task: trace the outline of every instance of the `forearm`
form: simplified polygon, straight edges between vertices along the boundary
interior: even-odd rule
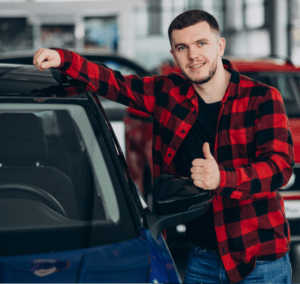
[[[266,196],[272,192],[287,184],[292,174],[293,159],[287,155],[278,153],[275,154],[266,161],[261,161],[253,163],[240,167],[219,167],[220,171],[221,181],[219,186],[216,191],[216,194],[218,194],[237,199],[241,199],[260,198]]]
[[[112,70],[103,66],[104,65],[97,64],[87,60],[76,53],[67,50],[59,49],[55,49],[59,54],[61,58],[61,63],[58,67],[63,73],[74,79],[82,82],[87,91],[91,91],[107,99],[112,100],[145,112],[152,113],[154,108],[155,98],[155,82],[159,80],[163,80],[163,77],[151,77],[140,78],[135,75],[123,76],[120,72]]]

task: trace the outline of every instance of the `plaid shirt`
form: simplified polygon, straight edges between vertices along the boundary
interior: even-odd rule
[[[215,191],[215,197],[212,202],[213,206],[216,233],[220,255],[230,280],[235,283],[243,279],[254,269],[256,258],[263,257],[272,260],[280,258],[289,250],[290,240],[289,226],[285,216],[283,200],[277,190],[287,183],[292,173],[293,159],[293,145],[283,101],[279,92],[274,88],[252,80],[246,76],[240,75],[234,66],[227,60],[223,59],[223,65],[231,74],[231,80],[221,103],[214,149],[214,156],[219,166],[221,177],[221,183]],[[192,84],[181,73],[173,73],[166,75],[140,78],[134,75],[124,76],[119,72],[88,61],[76,54],[66,50],[56,49],[60,54],[62,62],[58,69],[73,78],[85,82],[87,90],[94,92],[103,97],[151,114],[153,118],[153,172],[155,177],[167,172],[176,173],[173,159],[178,149],[197,118],[198,106],[198,97]]]

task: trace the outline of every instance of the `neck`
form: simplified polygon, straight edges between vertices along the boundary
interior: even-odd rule
[[[212,103],[216,102],[221,101],[224,96],[228,86],[230,79],[231,73],[226,70],[225,69],[221,61],[220,61],[216,72],[212,78],[211,79],[211,80],[206,83],[202,84],[193,84],[194,87],[199,96],[207,103]]]

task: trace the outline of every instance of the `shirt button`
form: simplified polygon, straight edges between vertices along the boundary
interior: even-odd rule
[[[185,133],[185,130],[180,131],[183,133]]]

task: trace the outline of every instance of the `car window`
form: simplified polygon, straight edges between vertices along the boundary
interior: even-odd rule
[[[1,193],[13,203],[13,199],[24,198],[23,203],[29,202],[35,212],[39,212],[38,207],[43,214],[56,216],[58,212],[63,217],[60,222],[64,223],[88,220],[111,220],[116,223],[119,221],[120,215],[119,208],[110,175],[101,150],[98,144],[94,131],[87,115],[82,107],[77,105],[49,105],[43,104],[43,107],[34,105],[27,105],[25,112],[23,104],[14,104],[12,111],[8,105],[0,106],[0,127],[2,139],[0,154],[1,167],[0,172],[1,179],[0,186],[8,186]],[[55,202],[42,197],[38,194],[32,194],[33,188],[37,191],[46,192]],[[31,219],[23,220],[23,225],[27,227],[31,225]],[[47,223],[42,217],[40,226],[49,225],[55,218]],[[58,203],[63,209],[64,215],[58,209],[53,203]],[[14,189],[10,190],[8,184],[15,184],[18,190]],[[27,189],[19,189],[25,185]]]
[[[255,80],[273,87],[277,88],[281,94],[285,102],[291,102],[295,100],[295,99],[292,88],[291,88],[289,80],[288,82],[288,77],[286,74],[282,74],[262,73],[246,73],[244,74]]]
[[[120,63],[112,60],[108,60],[100,63],[103,64],[107,66],[107,67],[120,72],[123,74],[121,75],[137,75],[137,71],[130,67]]]
[[[277,87],[282,96],[284,101],[287,102],[293,102],[295,101],[295,97],[289,81],[288,82],[288,77],[285,75],[277,75],[276,77],[277,83]]]
[[[267,75],[260,73],[246,73],[242,74],[245,75],[255,80],[268,85],[270,86],[274,86],[275,85],[275,81],[274,78],[271,77]]]
[[[293,76],[293,79],[297,87],[298,92],[300,95],[300,74],[296,76]]]
[[[143,74],[139,74],[140,69],[136,69],[133,67],[134,65],[127,64],[120,61],[116,60],[113,58],[109,58],[93,56],[84,56],[85,58],[89,60],[99,64],[103,64],[109,68],[113,70],[114,70],[118,71],[122,73],[122,75],[145,75]]]

